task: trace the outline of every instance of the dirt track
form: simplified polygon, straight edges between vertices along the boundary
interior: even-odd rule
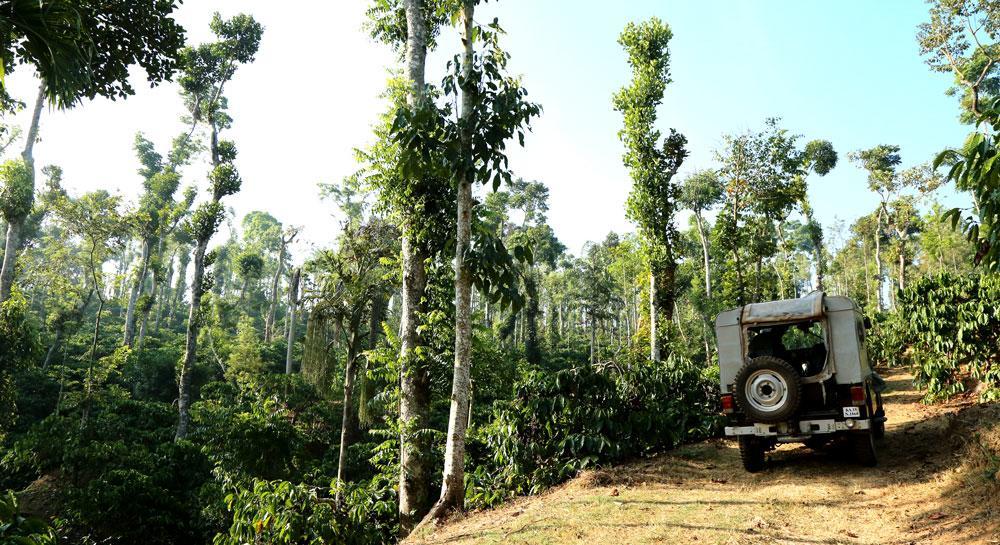
[[[413,544],[460,544],[482,543],[527,544],[571,543],[578,544],[906,544],[1000,544],[1000,475],[986,452],[1000,453],[1000,405],[975,405],[967,401],[932,407],[921,405],[908,376],[898,372],[887,375],[890,388],[885,397],[888,420],[886,439],[879,445],[880,465],[875,468],[862,468],[845,461],[846,455],[835,450],[817,453],[801,445],[785,445],[769,455],[769,469],[754,476],[743,471],[733,441],[713,440],[680,448],[666,455],[607,470],[589,472],[541,496],[521,499],[498,510],[476,513],[436,529],[425,529],[406,542]]]

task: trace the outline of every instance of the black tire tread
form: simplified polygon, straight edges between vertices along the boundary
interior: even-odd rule
[[[772,356],[758,356],[746,363],[738,372],[735,378],[735,399],[740,408],[747,417],[753,421],[768,423],[775,423],[789,420],[799,409],[802,387],[800,374],[792,365],[783,359]],[[788,385],[788,405],[784,410],[771,414],[758,414],[745,398],[745,382],[751,373],[764,367],[781,373],[785,378]]]
[[[765,466],[765,447],[764,443],[755,437],[740,436],[739,441],[740,459],[745,470],[751,473],[755,473],[763,470]]]
[[[877,465],[877,456],[875,450],[872,432],[857,432],[850,435],[850,445],[852,454],[855,461],[859,464],[866,467],[873,467]]]

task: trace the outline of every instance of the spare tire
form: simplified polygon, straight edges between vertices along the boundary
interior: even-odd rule
[[[735,399],[742,410],[751,421],[767,423],[774,423],[786,421],[792,417],[799,408],[801,395],[801,382],[800,375],[794,367],[783,359],[771,356],[760,356],[751,360],[740,369],[735,378]]]

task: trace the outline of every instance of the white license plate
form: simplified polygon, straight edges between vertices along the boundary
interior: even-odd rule
[[[851,406],[852,407],[843,407],[843,416],[847,418],[860,418],[860,408]]]

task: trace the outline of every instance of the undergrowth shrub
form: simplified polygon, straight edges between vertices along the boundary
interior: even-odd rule
[[[926,400],[932,401],[944,399],[966,391],[971,383],[979,383],[980,398],[984,400],[1000,400],[1000,276],[987,274],[962,276],[944,274],[920,279],[899,294],[899,310],[905,325],[905,334],[911,345],[911,355],[916,384],[926,390]]]
[[[476,431],[469,451],[488,453],[487,461],[472,471],[467,485],[469,502],[475,506],[491,506],[513,495],[536,493],[545,487],[571,477],[583,469],[673,447],[685,441],[712,436],[718,425],[716,401],[717,371],[708,371],[680,357],[672,356],[658,365],[640,358],[625,362],[600,365],[581,365],[554,372],[530,371],[519,383],[515,399],[497,405],[495,417],[490,424]]]

